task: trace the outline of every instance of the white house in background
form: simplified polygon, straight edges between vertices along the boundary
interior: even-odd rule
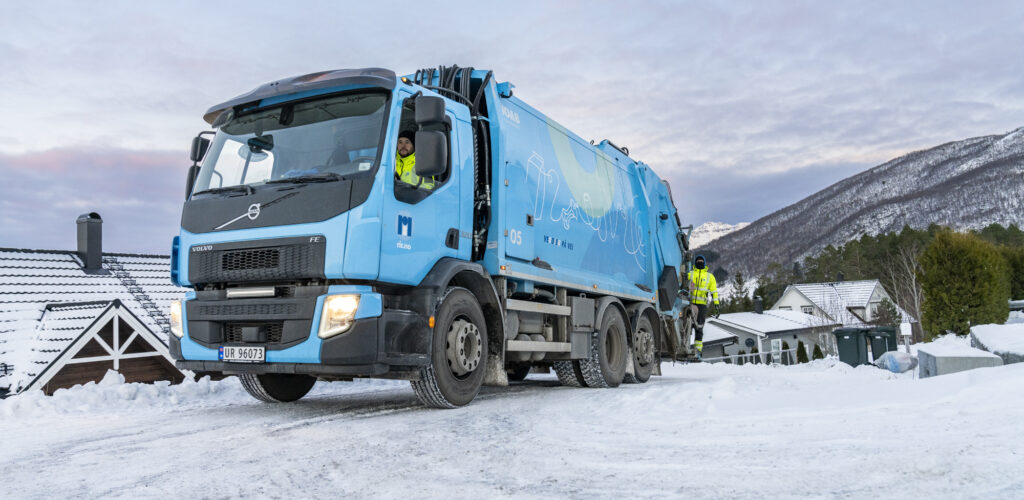
[[[174,365],[167,348],[169,329],[168,309],[171,300],[184,298],[184,290],[170,283],[170,256],[102,252],[100,229],[102,221],[97,214],[86,214],[79,218],[79,251],[35,250],[0,248],[0,397],[29,390],[40,390],[51,395],[55,390],[102,379],[108,370],[117,370],[129,382],[180,381],[184,376]]]
[[[855,327],[864,326],[878,316],[883,298],[895,303],[878,280],[864,280],[827,283],[797,284],[788,286],[780,298],[770,309],[775,310],[800,312],[840,323],[845,327]],[[905,324],[916,320],[897,306]]]
[[[790,348],[796,348],[801,340],[804,344],[808,355],[812,355],[814,344],[819,345],[824,352],[832,352],[834,341],[831,332],[841,326],[837,321],[796,311],[778,310],[769,310],[762,313],[746,312],[721,314],[718,318],[709,318],[706,323],[705,332],[710,327],[722,330],[737,337],[736,343],[725,347],[725,355],[737,355],[741,350],[749,354],[755,348],[761,353],[770,352],[772,339],[779,339],[787,342]]]

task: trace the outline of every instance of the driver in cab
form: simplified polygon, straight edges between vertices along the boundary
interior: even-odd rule
[[[434,180],[421,178],[415,174],[415,133],[410,130],[400,132],[397,147],[395,167],[395,174],[397,179],[404,183],[412,185],[423,189],[432,190],[434,187]]]

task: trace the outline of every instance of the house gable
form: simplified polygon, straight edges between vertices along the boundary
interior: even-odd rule
[[[109,369],[119,371],[128,382],[148,382],[156,380],[169,380],[180,382],[184,377],[174,366],[165,345],[127,308],[119,300],[114,300],[75,338],[69,343],[45,369],[28,384],[25,390],[40,389],[49,394],[58,389],[92,381],[100,381]],[[70,308],[73,304],[62,307]]]

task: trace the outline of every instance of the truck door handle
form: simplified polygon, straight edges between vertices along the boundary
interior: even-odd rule
[[[459,244],[459,231],[455,228],[450,228],[447,233],[445,240],[445,245],[450,248],[458,250]]]

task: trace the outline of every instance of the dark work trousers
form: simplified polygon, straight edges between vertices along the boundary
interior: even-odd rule
[[[703,330],[707,314],[708,304],[695,304],[697,308],[697,315],[695,325],[695,341],[702,341],[703,337]]]

